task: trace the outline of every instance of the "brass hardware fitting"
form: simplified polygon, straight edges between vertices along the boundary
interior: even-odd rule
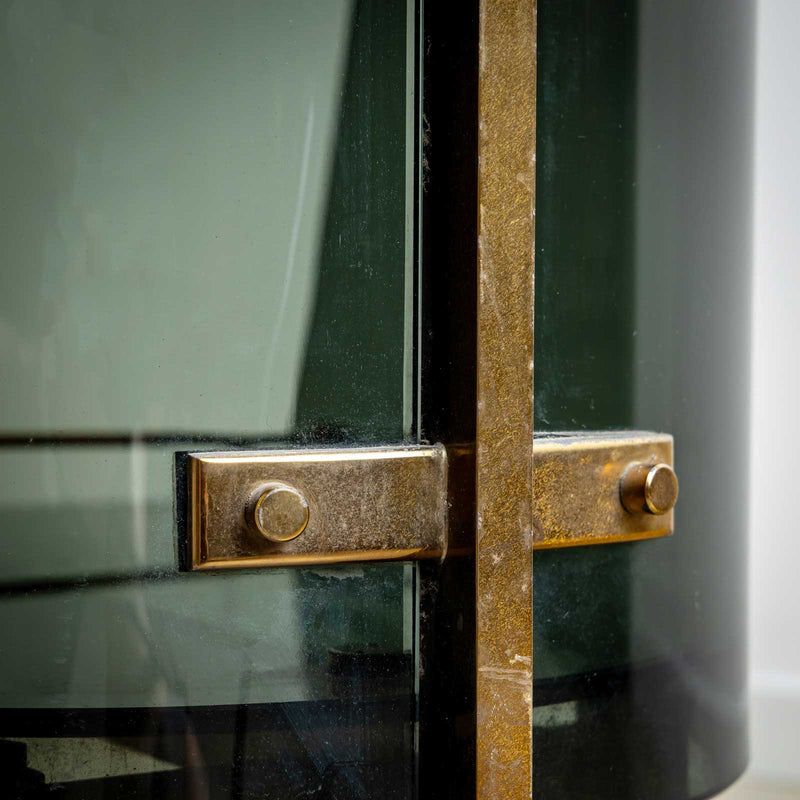
[[[673,532],[673,507],[677,498],[677,479],[671,467],[673,460],[673,441],[670,435],[639,432],[571,434],[536,437],[534,445],[534,511],[535,517],[534,548],[550,548],[635,540],[668,536]]]
[[[264,567],[359,561],[443,558],[448,551],[461,554],[474,552],[468,529],[470,488],[474,479],[474,452],[471,447],[431,446],[189,454],[188,459],[188,565],[191,570]],[[672,469],[673,447],[670,435],[634,432],[537,436],[533,443],[533,532],[528,541],[535,548],[553,548],[670,536],[679,485]]]
[[[263,567],[361,561],[442,558],[447,550],[447,456],[443,445],[388,448],[268,451],[255,453],[197,453],[188,455],[187,544],[189,570]]]
[[[678,496],[678,480],[673,470],[669,465],[662,463],[653,465],[646,463],[633,463],[626,468],[620,481],[620,500],[629,513],[647,513],[659,516],[667,513],[674,507]]]
[[[267,539],[277,543],[290,541],[298,536],[305,530],[309,520],[309,508],[307,500],[298,490],[287,484],[279,482],[270,482],[257,491],[251,517],[258,531]]]

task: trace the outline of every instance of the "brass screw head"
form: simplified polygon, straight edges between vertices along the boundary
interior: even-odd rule
[[[677,478],[672,468],[665,463],[649,464],[636,463],[628,466],[624,472],[620,481],[620,498],[624,507],[631,513],[649,513],[655,515],[662,515],[671,511],[677,500],[679,487]]]
[[[264,537],[273,542],[287,542],[297,537],[306,529],[309,519],[309,505],[302,493],[290,485],[280,482],[273,482],[260,488],[252,513],[252,518],[256,528]]]

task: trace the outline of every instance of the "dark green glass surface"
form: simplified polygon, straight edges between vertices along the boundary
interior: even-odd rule
[[[314,315],[309,334],[298,400],[297,422],[300,433],[319,439],[366,441],[400,441],[404,436],[404,407],[411,392],[404,392],[404,330],[414,322],[407,317],[403,299],[406,288],[406,191],[406,160],[414,142],[406,143],[406,99],[399,89],[405,88],[406,70],[415,68],[406,62],[406,2],[377,3],[361,0],[355,4],[350,56],[343,90],[346,101],[342,105],[326,218],[322,237]]]
[[[407,563],[191,574],[179,570],[183,508],[181,452],[415,441],[416,153],[418,24],[414,0],[236,0],[230,4],[177,0],[132,3],[48,0],[27,5],[0,0],[3,129],[0,133],[2,231],[0,349],[0,624],[0,796],[14,798],[271,798],[408,799],[416,794],[417,568]]]
[[[666,540],[536,552],[534,563],[534,797],[677,800],[712,796],[735,778],[746,764],[745,643],[747,424],[748,405],[753,8],[749,0],[696,2],[540,0],[538,22],[537,201],[535,409],[537,431],[628,428],[671,432],[675,438],[676,468],[681,484],[673,537]]]

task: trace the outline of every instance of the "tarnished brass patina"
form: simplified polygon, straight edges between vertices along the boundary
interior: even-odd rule
[[[287,484],[279,482],[270,482],[258,490],[251,516],[253,524],[264,537],[273,542],[287,542],[299,536],[306,529],[309,519],[309,508],[307,500],[298,490]]]
[[[673,441],[670,435],[638,432],[609,432],[537,437],[534,447],[534,511],[535,517],[534,548],[552,548],[652,538],[670,535],[673,530],[673,507],[677,498],[677,481],[671,467],[673,460]]]
[[[447,550],[447,455],[442,445],[426,447],[376,448],[283,451],[250,453],[199,453],[188,456],[188,566],[195,570],[246,568],[360,561],[442,558]]]
[[[678,484],[677,477],[669,464],[648,462],[644,463],[632,463],[626,468],[620,480],[620,497],[623,505],[630,513],[647,513],[655,515],[663,515],[670,511],[675,505],[678,495]]]
[[[536,0],[481,0],[479,52],[479,274],[477,355],[476,504],[476,726],[477,797],[481,800],[521,800],[532,797],[532,661],[533,423],[533,347],[536,24]]]

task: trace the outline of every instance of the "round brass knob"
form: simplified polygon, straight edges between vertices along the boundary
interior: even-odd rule
[[[309,519],[309,505],[303,494],[290,485],[279,482],[273,482],[261,488],[253,509],[252,516],[257,530],[266,538],[274,542],[287,542],[297,537],[306,529]]]
[[[628,466],[622,476],[620,483],[620,498],[624,507],[631,513],[646,513],[661,515],[668,513],[675,505],[678,495],[678,480],[672,468],[665,463],[649,464],[634,463]]]

